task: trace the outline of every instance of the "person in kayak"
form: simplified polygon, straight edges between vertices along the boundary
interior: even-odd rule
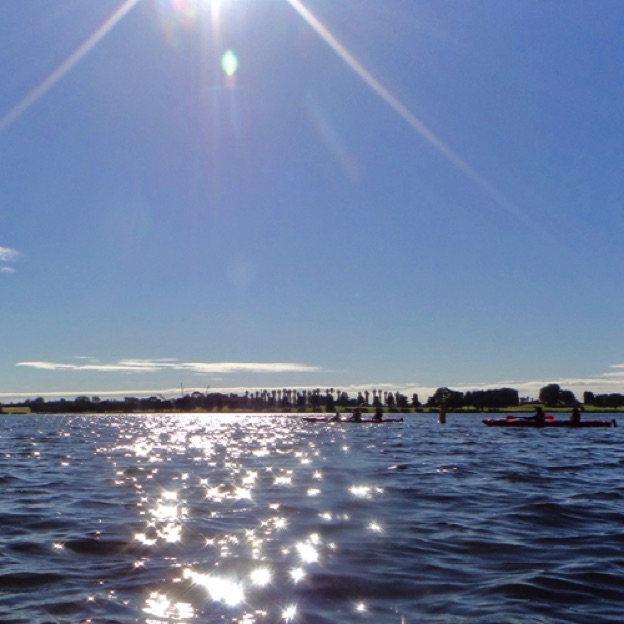
[[[360,409],[356,407],[351,418],[349,419],[353,422],[362,422],[362,413]]]
[[[580,412],[578,408],[574,408],[571,413],[570,420],[571,424],[575,425],[579,425],[581,421],[581,416]]]
[[[525,417],[525,420],[533,421],[539,424],[544,424],[546,417],[541,406],[537,406],[536,409],[535,414],[529,417]]]
[[[378,422],[382,422],[383,420],[383,412],[381,407],[377,407],[374,415],[372,418],[373,421]]]

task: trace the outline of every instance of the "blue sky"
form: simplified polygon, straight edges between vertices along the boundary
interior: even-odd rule
[[[614,1],[228,0],[29,0],[2,3],[0,64],[0,401],[40,396],[175,394],[184,389],[324,388],[397,390],[426,397],[440,386],[462,389],[512,386],[528,397],[552,381],[575,391],[624,392],[624,292],[622,288],[624,206],[624,2]]]

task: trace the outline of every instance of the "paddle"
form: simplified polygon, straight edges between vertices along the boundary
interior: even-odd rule
[[[506,419],[509,420],[518,420],[516,419],[525,420],[534,420],[534,416],[524,416],[510,415],[506,415]],[[554,421],[555,417],[551,415],[546,415],[545,418],[546,421]]]

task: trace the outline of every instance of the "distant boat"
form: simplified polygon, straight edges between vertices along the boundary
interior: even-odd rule
[[[345,419],[343,420],[335,420],[331,418],[323,417],[304,417],[302,418],[305,422],[314,423],[348,424],[374,424],[397,423],[403,422],[403,418],[391,418],[379,420],[370,419],[354,420]]]

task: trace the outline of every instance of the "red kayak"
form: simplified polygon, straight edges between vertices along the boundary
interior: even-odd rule
[[[547,416],[545,422],[538,422],[529,418],[510,416],[500,419],[484,419],[482,422],[489,427],[518,427],[541,428],[559,427],[578,428],[595,428],[614,427],[617,425],[615,419],[611,420],[582,420],[578,423],[574,423],[569,420],[557,420],[551,416]]]

